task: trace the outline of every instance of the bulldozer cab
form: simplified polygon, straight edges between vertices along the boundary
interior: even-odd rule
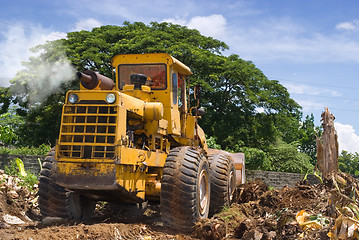
[[[152,54],[131,54],[117,55],[112,58],[112,65],[115,69],[116,75],[116,89],[123,93],[133,96],[147,102],[161,102],[163,105],[163,110],[164,118],[168,123],[167,133],[177,136],[184,136],[190,134],[186,137],[193,137],[194,132],[186,132],[185,125],[188,113],[186,86],[186,77],[192,74],[191,70],[178,60],[168,54],[160,53]],[[193,123],[191,127],[194,129],[194,119],[191,119]]]

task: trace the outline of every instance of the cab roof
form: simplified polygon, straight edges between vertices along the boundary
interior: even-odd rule
[[[193,74],[189,67],[188,67],[177,59],[166,53],[149,53],[145,54],[124,54],[116,55],[112,58],[111,63],[113,67],[116,67],[121,64],[139,64],[144,63],[142,64],[164,63],[172,67],[175,69],[181,74],[186,75],[191,75]]]

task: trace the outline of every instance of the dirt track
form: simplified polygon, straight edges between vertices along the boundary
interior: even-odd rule
[[[7,226],[6,228],[0,229],[0,239],[56,239],[193,239],[189,236],[183,235],[177,235],[167,230],[162,227],[159,214],[157,210],[152,210],[151,208],[144,213],[150,216],[130,216],[128,215],[122,218],[117,214],[107,214],[99,216],[98,211],[95,217],[88,222],[83,223],[69,222],[54,218],[47,218],[40,221],[32,221],[24,224]]]
[[[77,223],[79,222],[72,222],[57,218],[46,218],[42,219],[38,214],[38,209],[28,209],[26,213],[31,213],[35,221],[26,217],[21,213],[27,207],[21,208],[25,205],[14,202],[10,203],[9,199],[4,199],[1,210],[5,206],[7,214],[11,213],[18,216],[18,218],[25,222],[22,224],[7,224],[2,221],[2,229],[0,229],[0,239],[39,239],[43,240],[64,239],[120,239],[193,239],[188,235],[177,234],[163,228],[159,212],[158,205],[152,205],[141,215],[138,210],[123,210],[116,213],[107,209],[106,207],[98,209],[95,213],[95,216],[87,222]],[[4,211],[1,211],[0,215],[4,216]]]
[[[3,229],[0,231],[1,239],[52,239],[114,239],[185,239],[193,239],[189,236],[170,234],[161,228],[141,223],[97,223],[95,224],[81,224],[71,225],[53,226],[41,228],[30,226],[19,227],[15,229]]]

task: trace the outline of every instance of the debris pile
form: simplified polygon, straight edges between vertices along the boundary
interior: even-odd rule
[[[36,191],[37,186],[33,187],[36,188],[31,191],[24,185],[24,181],[18,177],[5,174],[3,170],[0,170],[0,228],[7,228],[13,225],[29,224],[34,220],[39,220],[40,217],[38,207],[36,194],[37,190]]]
[[[358,181],[351,176],[347,174],[339,172],[338,174],[332,177],[332,178],[327,184],[332,186],[330,203],[330,207],[332,215],[336,217],[335,223],[329,234],[331,239],[359,239],[359,186]]]
[[[328,234],[330,227],[330,222],[334,222],[334,219],[328,216],[328,201],[331,195],[323,184],[312,186],[303,182],[292,188],[285,187],[279,190],[268,190],[268,186],[260,179],[255,180],[240,186],[238,190],[238,202],[231,207],[214,216],[213,219],[200,221],[196,226],[197,237],[208,239],[223,239],[224,237],[242,239],[296,239],[300,238],[307,239],[329,239]]]

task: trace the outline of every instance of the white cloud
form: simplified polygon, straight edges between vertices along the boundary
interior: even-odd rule
[[[184,18],[171,18],[163,20],[163,22],[170,22],[174,24],[184,25],[191,29],[196,29],[203,35],[212,37],[217,38],[223,38],[223,37],[226,33],[226,27],[227,23],[225,17],[222,17],[224,16],[217,14],[213,14],[215,15],[205,16],[196,16],[192,18],[188,21]]]
[[[85,19],[78,21],[75,25],[75,29],[74,27],[73,31],[78,31],[85,30],[89,31],[96,27],[100,27],[102,24],[101,22],[97,21],[98,20],[91,18],[87,18],[89,19]]]
[[[268,10],[256,8],[254,4],[247,1],[236,1],[225,4],[211,1],[203,2],[184,0],[179,4],[169,1],[162,0],[131,2],[132,1],[119,3],[115,0],[92,1],[90,5],[87,0],[72,1],[66,0],[70,5],[68,12],[78,15],[79,7],[90,16],[95,16],[97,20],[112,18],[115,24],[120,24],[124,21],[140,21],[146,23],[153,21],[164,21],[182,25],[197,29],[204,35],[219,39],[231,46],[230,53],[239,53],[241,57],[258,63],[281,60],[287,60],[295,62],[315,63],[324,62],[337,62],[350,61],[359,62],[359,40],[348,35],[346,31],[328,31],[330,27],[334,30],[350,30],[359,29],[359,19],[340,23],[332,26],[326,26],[324,33],[317,29],[315,23],[295,19],[288,17],[276,17],[276,15],[268,16]],[[88,21],[85,27],[77,26],[76,30],[98,26],[93,20],[91,25]]]
[[[285,86],[290,94],[301,94],[306,95],[317,96],[322,95],[326,97],[330,96],[334,97],[338,97],[342,95],[342,94],[335,90],[328,89],[321,87],[315,87],[303,84],[297,84],[287,83],[282,84]]]
[[[339,23],[336,25],[336,29],[348,31],[358,31],[359,29],[359,19],[356,19],[350,22],[347,22],[349,21]]]
[[[315,63],[324,62],[335,62],[352,61],[359,62],[359,42],[356,37],[350,36],[344,32],[322,33],[313,29],[313,26],[304,26],[288,18],[272,18],[261,22],[237,24],[228,26],[228,31],[234,34],[223,40],[231,46],[231,51],[240,53],[242,58],[252,60],[256,62],[262,61],[263,62],[275,61],[279,59],[289,60],[295,62]],[[352,25],[359,29],[359,20],[357,25]]]
[[[295,99],[296,102],[303,108],[303,112],[311,112],[316,110],[320,110],[323,109],[324,106],[326,106],[326,104],[321,102],[305,99]]]
[[[301,94],[314,95],[312,96],[318,95],[321,93],[320,89],[310,86],[302,84],[297,84],[285,83],[284,85],[287,89],[290,94]]]
[[[0,86],[9,86],[9,82],[7,80],[12,78],[15,76],[16,72],[22,69],[21,62],[27,60],[32,54],[30,48],[49,41],[66,37],[66,33],[58,32],[52,32],[41,27],[37,26],[24,27],[24,24],[15,24],[10,26],[1,32],[0,33],[0,77],[1,79]],[[32,29],[29,32],[28,29]]]
[[[170,23],[184,26],[187,25],[187,20],[185,18],[181,18],[175,17],[177,18],[168,18],[161,21],[162,22],[170,22]]]
[[[193,17],[187,24],[189,28],[193,28],[198,30],[204,35],[213,37],[217,38],[221,38],[225,33],[226,29],[226,20],[222,15],[214,14],[216,15],[205,16],[201,16]]]
[[[343,150],[353,153],[358,152],[359,154],[359,137],[355,132],[353,126],[339,123],[335,121],[335,128],[337,132],[339,145],[339,153]]]

